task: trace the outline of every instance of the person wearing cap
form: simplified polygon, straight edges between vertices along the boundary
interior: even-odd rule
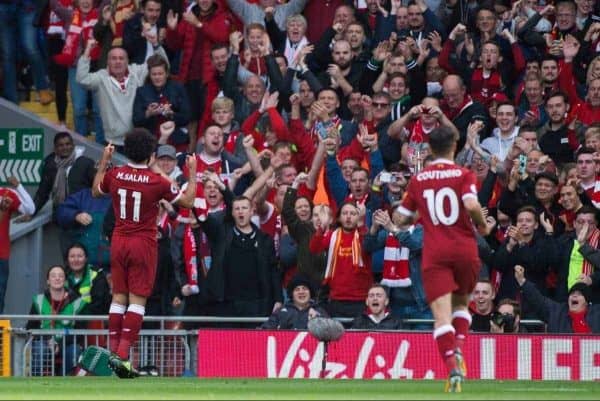
[[[546,323],[546,331],[549,333],[570,333],[583,334],[600,333],[600,306],[596,304],[590,304],[591,296],[591,290],[589,286],[580,281],[571,286],[568,292],[568,297],[566,302],[557,302],[541,294],[535,285],[525,278],[525,268],[519,264],[514,267],[514,276],[520,288],[521,299],[526,301],[536,309]]]
[[[156,156],[157,164],[166,175],[173,181],[180,183],[181,179],[183,178],[181,169],[177,165],[177,153],[175,147],[171,145],[165,144],[159,146],[156,152]]]
[[[286,302],[284,306],[272,314],[267,321],[262,324],[259,328],[266,329],[284,329],[307,330],[308,320],[318,316],[328,317],[324,309],[316,305],[313,299],[316,295],[313,282],[308,276],[301,274],[296,274],[290,281],[287,287],[287,291],[290,301]]]
[[[527,279],[545,296],[549,295],[549,289],[546,285],[546,279],[552,267],[558,266],[560,259],[558,242],[553,235],[553,227],[548,216],[539,214],[533,206],[526,206],[518,210],[516,217],[516,225],[507,228],[507,240],[496,250],[493,266],[502,273],[499,287],[497,293],[497,299],[509,298],[517,300],[518,286],[512,275],[514,265],[523,265],[527,270]],[[527,302],[523,302],[522,308],[524,318],[541,318],[535,315],[535,310]]]
[[[559,217],[563,211],[562,207],[558,202],[556,198],[559,182],[558,177],[553,173],[545,171],[535,174],[533,181],[529,172],[530,159],[533,159],[534,153],[538,154],[538,150],[531,150],[528,154],[527,159],[526,174],[521,174],[519,170],[519,158],[515,159],[514,163],[508,178],[508,184],[506,188],[502,193],[498,203],[498,208],[504,213],[514,218],[518,210],[525,206],[533,206],[536,211],[538,218],[543,212],[553,225],[553,235],[557,237],[563,234],[565,230],[565,224]],[[535,161],[539,162],[540,157]]]

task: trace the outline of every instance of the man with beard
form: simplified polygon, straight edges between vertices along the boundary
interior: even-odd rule
[[[340,100],[339,113],[343,119],[351,119],[351,114],[347,106],[347,97],[353,92],[353,88],[358,86],[364,64],[359,62],[354,61],[350,43],[346,40],[338,40],[333,46],[331,53],[333,63],[328,65],[325,71],[322,72],[317,76],[323,87],[333,88]]]
[[[562,92],[555,92],[550,94],[546,101],[546,110],[549,116],[549,122],[538,131],[539,136],[538,138],[540,149],[546,154],[558,165],[574,161],[574,152],[581,146],[574,131],[567,126],[567,120],[566,115],[570,108],[570,104],[567,95]]]

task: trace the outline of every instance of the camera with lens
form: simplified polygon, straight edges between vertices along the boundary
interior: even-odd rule
[[[491,317],[491,321],[498,326],[504,328],[504,332],[507,333],[514,332],[515,319],[514,315],[508,313],[504,314],[498,312],[494,312]]]

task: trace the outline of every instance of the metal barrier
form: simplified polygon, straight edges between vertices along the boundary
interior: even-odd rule
[[[11,376],[11,350],[10,329],[11,329],[9,320],[0,320],[0,377],[6,377]]]
[[[80,354],[88,345],[108,346],[108,329],[34,329],[30,330],[20,327],[10,327],[10,321],[47,320],[107,321],[107,316],[51,316],[29,315],[8,315],[0,317],[11,320],[0,320],[0,376],[29,376],[63,376],[72,374]],[[161,376],[183,376],[194,375],[197,367],[197,330],[167,329],[169,322],[221,324],[234,323],[243,323],[252,324],[254,328],[267,319],[263,317],[249,317],[245,318],[204,316],[198,317],[170,316],[159,317],[145,316],[143,322],[159,322],[156,329],[141,331],[139,340],[132,349],[130,356],[134,366],[152,368]],[[431,319],[405,319],[403,322],[415,324],[424,323],[433,324]],[[353,319],[345,318],[337,318],[343,323],[349,323]],[[544,324],[539,321],[524,321],[529,324]]]

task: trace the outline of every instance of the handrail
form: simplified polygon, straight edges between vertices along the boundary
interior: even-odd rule
[[[144,316],[144,321],[153,322],[169,321],[184,322],[201,322],[224,323],[261,323],[267,320],[269,317],[231,317],[209,316]],[[82,321],[99,320],[108,321],[108,315],[72,315],[68,316],[56,315],[36,315],[17,314],[13,315],[0,315],[0,320],[78,320]],[[413,324],[424,323],[433,323],[433,319],[401,319],[403,323]],[[525,325],[545,325],[544,321],[533,319],[524,319],[519,322]],[[350,318],[334,317],[334,319],[343,323],[348,323],[354,320]]]

